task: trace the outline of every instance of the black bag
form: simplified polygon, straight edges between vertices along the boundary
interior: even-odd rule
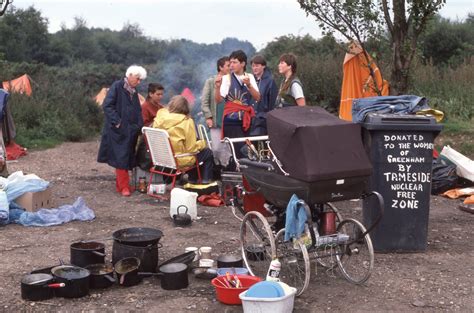
[[[258,115],[253,118],[252,117],[251,123],[249,136],[262,136],[267,135],[266,115],[262,115],[258,114]]]
[[[456,171],[456,165],[452,164],[448,164],[439,158],[434,160],[433,161],[432,172],[432,176],[431,195],[437,195],[451,189],[456,188],[457,184],[458,178]]]
[[[145,171],[149,171],[152,166],[152,161],[151,156],[143,136],[141,136],[139,142],[136,153],[136,158],[137,166],[141,168],[141,169]]]

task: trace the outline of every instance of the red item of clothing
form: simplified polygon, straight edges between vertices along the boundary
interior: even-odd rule
[[[220,196],[220,195],[214,192],[209,195],[202,195],[198,197],[198,202],[206,206],[219,207],[224,205],[224,202]]]
[[[147,100],[141,105],[142,110],[142,114],[144,125],[145,126],[150,126],[153,122],[154,118],[156,117],[157,111],[164,107],[161,105],[155,105],[150,102]]]
[[[16,160],[22,156],[28,155],[27,154],[27,149],[23,147],[12,141],[6,146],[5,147],[7,156],[6,159],[9,160]]]
[[[244,112],[243,118],[242,121],[242,127],[244,131],[246,131],[250,128],[251,124],[251,119],[255,116],[255,112],[252,106],[248,105],[243,105],[239,103],[228,101],[225,103],[223,115],[223,121],[225,116],[231,113],[242,111]],[[223,138],[225,124],[223,123],[221,124],[223,125],[221,137]]]
[[[120,193],[125,188],[129,188],[130,190],[129,183],[129,175],[128,170],[124,169],[116,169],[116,191]]]

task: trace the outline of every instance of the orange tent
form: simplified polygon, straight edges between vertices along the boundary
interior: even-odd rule
[[[193,105],[195,101],[195,97],[191,90],[190,89],[186,87],[187,88],[184,88],[181,94],[181,96],[185,97],[189,103],[189,104]]]
[[[94,99],[98,105],[102,105],[103,102],[106,96],[109,89],[110,88],[102,88],[97,94],[94,98]],[[140,94],[138,93],[140,104],[142,104],[144,103],[146,99]]]
[[[8,81],[4,81],[2,85],[3,85],[3,89],[4,89],[10,92],[15,92],[23,94],[24,93],[30,97],[32,93],[32,89],[30,81],[30,77],[26,74],[23,75],[15,79]]]
[[[341,95],[341,99],[339,113],[340,118],[348,121],[352,121],[352,101],[355,99],[376,96],[378,95],[375,87],[373,78],[370,74],[369,67],[366,58],[360,45],[353,43],[350,47],[350,52],[345,55],[343,70],[343,79]],[[379,69],[373,60],[369,57],[370,67],[374,72],[378,88],[383,96],[389,95],[389,85],[386,80],[382,80],[382,76]]]

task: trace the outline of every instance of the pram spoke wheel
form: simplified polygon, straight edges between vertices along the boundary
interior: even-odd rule
[[[336,254],[339,250],[337,246],[333,247],[328,247],[316,248],[311,252],[312,258],[316,258],[317,262],[322,266],[328,269],[332,269],[337,265],[337,261],[335,257],[336,256],[332,254],[333,250]],[[336,219],[335,221],[336,225],[336,229],[343,219],[338,209],[331,203],[328,202],[324,204],[323,209],[329,211],[336,212]]]
[[[339,234],[345,234],[349,236],[346,244],[340,244],[342,254],[336,256],[337,261],[342,274],[348,281],[357,284],[361,284],[368,280],[372,271],[374,263],[374,253],[372,243],[369,235],[367,233],[364,237],[360,237],[366,230],[364,226],[358,221],[354,219],[345,219],[338,225],[337,230]]]
[[[276,255],[275,241],[273,233],[269,224],[265,217],[257,211],[251,211],[246,214],[243,219],[240,230],[240,237],[243,260],[251,275],[265,278],[269,267],[272,260]]]
[[[276,244],[277,256],[281,264],[280,276],[280,280],[297,289],[296,297],[300,295],[305,291],[309,284],[310,278],[310,261],[306,246],[299,241],[294,244],[291,240],[286,242],[284,241],[285,229],[281,229],[277,234],[275,240]]]

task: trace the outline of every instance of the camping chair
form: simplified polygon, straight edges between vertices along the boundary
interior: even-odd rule
[[[174,152],[167,131],[161,129],[146,127],[142,127],[142,133],[144,134],[146,142],[152,158],[152,167],[150,170],[150,178],[149,183],[151,184],[153,180],[153,175],[157,174],[174,178],[173,179],[172,184],[172,188],[175,188],[176,177],[197,167],[198,180],[201,182],[201,176],[199,166],[200,165],[196,156],[196,162],[193,166],[179,168],[178,165],[177,159],[181,157],[197,155],[197,153],[174,154]]]

